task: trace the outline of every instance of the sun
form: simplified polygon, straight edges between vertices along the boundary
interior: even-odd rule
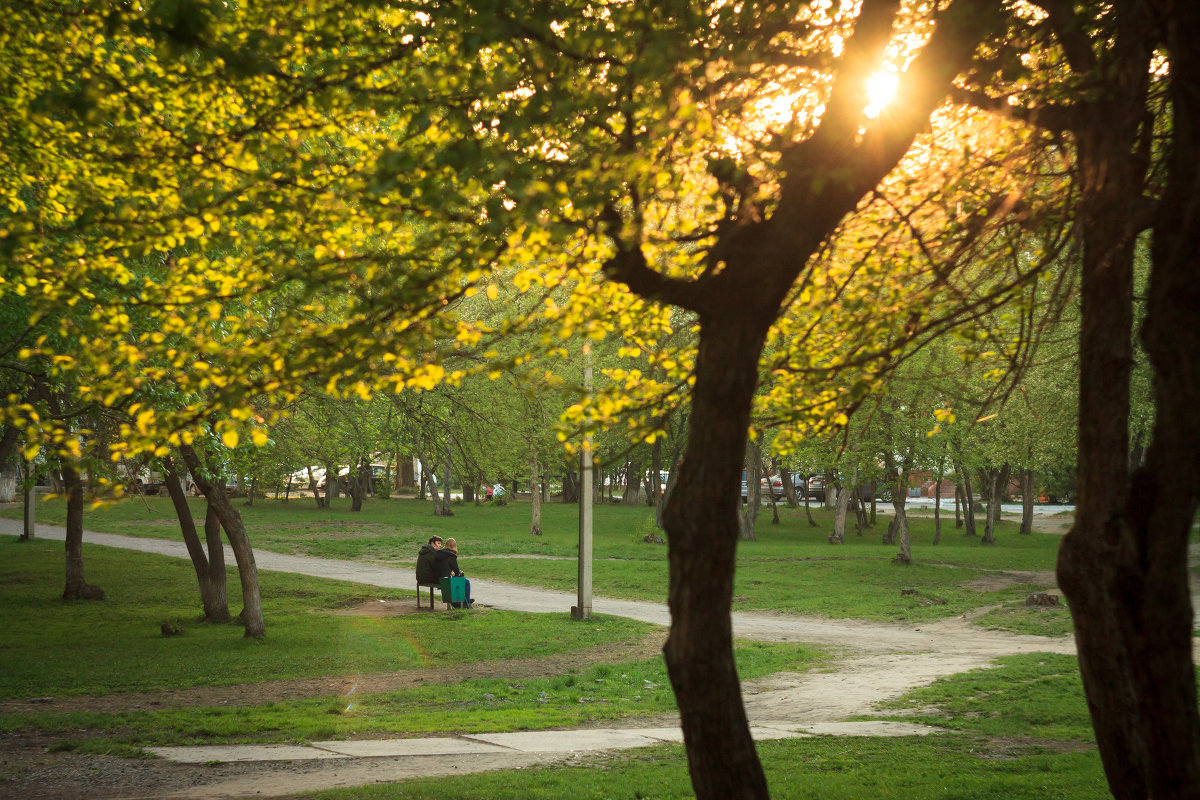
[[[873,119],[879,116],[883,109],[895,99],[898,86],[898,77],[895,73],[886,71],[873,74],[866,82],[866,90],[868,103],[863,112],[866,117]]]

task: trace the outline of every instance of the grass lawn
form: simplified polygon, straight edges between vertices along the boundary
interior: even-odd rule
[[[1027,593],[1050,585],[1060,536],[1044,534],[1018,535],[1016,525],[999,523],[996,544],[989,546],[963,536],[950,519],[943,523],[941,544],[933,546],[933,519],[910,518],[914,564],[906,567],[892,562],[898,547],[880,543],[887,517],[860,535],[849,529],[845,546],[827,543],[833,516],[823,509],[813,509],[819,527],[809,527],[803,510],[780,507],[781,524],[771,525],[769,507],[760,514],[756,540],[739,543],[734,610],[776,610],[833,617],[917,622],[962,614],[981,606],[1008,605],[1012,612],[988,624],[1031,632],[1066,633],[1070,622],[1019,607]],[[411,563],[420,545],[434,534],[458,538],[463,566],[469,575],[569,591],[576,587],[577,507],[556,502],[543,505],[543,536],[529,536],[529,503],[455,505],[455,517],[434,517],[431,503],[410,499],[368,500],[362,512],[349,512],[349,500],[342,498],[329,510],[318,510],[310,499],[258,500],[251,507],[236,501],[256,549],[395,565]],[[641,541],[653,527],[653,512],[648,507],[605,504],[595,508],[593,579],[597,595],[665,602],[667,547]],[[129,498],[85,514],[86,528],[133,536],[178,538],[178,527],[168,498]],[[37,519],[61,524],[65,511],[62,500],[41,500]],[[1035,583],[980,580],[1001,575],[1008,569],[1043,573]],[[193,517],[203,517],[203,499],[193,498]],[[0,512],[16,517],[19,506]]]
[[[661,657],[610,662],[580,655],[644,639],[657,626],[603,614],[581,624],[565,614],[525,614],[492,610],[369,616],[335,613],[367,603],[399,598],[411,605],[412,594],[274,572],[260,573],[268,635],[260,641],[244,639],[239,626],[197,623],[198,603],[194,574],[185,560],[96,546],[87,547],[88,577],[109,590],[105,602],[65,602],[59,599],[63,556],[60,543],[0,537],[0,629],[5,630],[0,698],[89,695],[181,689],[408,670],[453,671],[456,677],[435,690],[423,683],[390,691],[322,694],[308,698],[157,708],[148,703],[114,703],[114,708],[0,714],[0,732],[34,731],[69,736],[85,729],[89,736],[59,745],[102,753],[157,744],[305,741],[321,739],[544,729],[629,717],[669,714],[676,708]],[[740,672],[746,680],[782,670],[803,671],[823,662],[820,652],[800,644],[741,643],[736,651]],[[512,661],[561,658],[552,674],[511,678]],[[184,634],[164,639],[159,629],[163,621],[184,627]],[[230,571],[230,609],[239,604],[236,575]]]
[[[62,543],[0,538],[0,624],[4,632],[0,698],[149,692],[417,670],[457,671],[444,685],[256,700],[235,705],[115,703],[49,713],[0,713],[0,733],[46,735],[58,750],[138,755],[146,745],[232,742],[277,742],[555,728],[669,714],[675,705],[660,657],[575,660],[579,654],[641,642],[654,628],[643,623],[602,616],[584,625],[556,615],[488,611],[372,616],[340,613],[370,601],[412,601],[412,593],[269,572],[261,574],[268,637],[246,641],[237,625],[201,625],[193,568],[183,560],[87,545],[84,554],[87,578],[109,592],[103,603],[61,601]],[[1073,657],[1034,654],[1001,659],[997,668],[954,676],[900,699],[876,715],[936,724],[948,733],[926,738],[815,738],[761,742],[758,748],[775,798],[1095,798],[1107,793]],[[1005,570],[1050,571],[1059,537],[1018,535],[1014,526],[1000,525],[997,545],[985,547],[946,525],[941,546],[932,546],[932,520],[912,519],[915,565],[901,568],[891,560],[896,548],[878,542],[884,524],[835,548],[826,542],[831,518],[817,510],[818,528],[809,528],[802,511],[781,510],[782,524],[773,527],[765,511],[755,541],[740,544],[736,607],[875,619],[924,620],[1000,603],[985,625],[1051,632],[1070,623],[1064,611],[1028,611],[1014,602],[1036,586],[1002,581]],[[571,589],[575,570],[575,508],[552,504],[545,509],[543,537],[528,536],[528,505],[458,506],[453,518],[433,518],[430,505],[410,500],[373,501],[358,515],[344,503],[322,512],[303,501],[238,503],[256,548],[390,564],[412,562],[418,545],[434,532],[459,538],[469,574]],[[382,798],[692,798],[682,747],[668,746],[583,757],[574,765],[402,782],[306,795],[331,800]],[[639,507],[601,506],[596,512],[596,592],[608,595],[663,600],[667,548],[643,543],[651,510]],[[87,528],[136,536],[178,537],[166,498],[132,499],[86,513]],[[736,654],[742,678],[825,666],[828,656],[804,645],[741,642]],[[488,665],[547,658],[544,673],[515,678],[489,671]],[[61,523],[61,500],[39,507],[39,521]],[[239,609],[237,573],[230,569],[230,608]],[[185,628],[181,636],[161,637],[163,621]]]
[[[220,685],[414,668],[436,668],[486,660],[542,656],[644,637],[655,626],[617,617],[598,617],[594,623],[575,624],[565,615],[489,611],[485,613],[454,612],[372,617],[331,613],[366,602],[393,599],[412,602],[412,593],[268,571],[259,572],[268,635],[260,641],[244,639],[239,626],[198,623],[200,608],[194,572],[186,560],[90,545],[84,549],[88,579],[107,590],[104,602],[66,602],[60,599],[63,566],[62,543],[0,537],[0,626],[5,667],[0,670],[0,698],[118,692]],[[241,610],[237,571],[230,569],[228,584],[230,612]],[[164,639],[159,628],[164,621],[184,628],[184,635]]]

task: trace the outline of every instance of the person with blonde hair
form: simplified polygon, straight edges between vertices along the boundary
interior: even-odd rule
[[[470,595],[470,581],[465,579],[465,575],[459,567],[458,560],[458,547],[455,538],[446,538],[441,549],[434,554],[434,563],[436,567],[438,577],[463,577],[465,581],[464,603],[453,603],[454,607],[470,607],[474,601]]]

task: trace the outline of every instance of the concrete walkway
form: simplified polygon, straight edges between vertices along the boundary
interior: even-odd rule
[[[847,717],[869,713],[874,704],[946,675],[989,665],[996,656],[1024,652],[1074,652],[1073,640],[1014,635],[975,628],[959,617],[915,627],[850,620],[826,620],[779,614],[737,613],[732,616],[735,635],[746,639],[805,642],[838,648],[842,654],[834,671],[786,676],[745,686],[745,704],[757,740],[818,735],[883,736],[926,735],[936,729],[903,722],[844,722]],[[683,740],[677,726],[640,729],[601,729],[480,734],[446,737],[312,743],[308,745],[248,745],[148,748],[163,758],[182,763],[300,761],[431,756],[469,757],[502,754],[556,754],[632,748]],[[258,549],[255,554],[258,568],[414,591],[412,568],[391,568],[354,562],[280,554]],[[472,593],[487,607],[533,613],[567,613],[577,598],[571,594],[472,578]],[[183,541],[128,537],[85,530],[84,544],[122,548],[187,559]],[[592,606],[596,613],[625,617],[666,626],[670,620],[665,604],[596,597]],[[60,526],[38,524],[36,537],[62,541],[66,531]],[[0,534],[20,535],[21,521],[0,518]]]

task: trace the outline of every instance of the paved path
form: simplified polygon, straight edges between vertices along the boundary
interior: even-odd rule
[[[838,652],[836,668],[816,673],[776,675],[744,686],[744,698],[753,733],[759,739],[817,735],[923,735],[934,729],[902,722],[844,722],[849,716],[869,714],[874,704],[945,676],[989,665],[999,655],[1027,652],[1074,653],[1073,640],[1014,635],[975,628],[962,618],[947,619],[917,627],[850,620],[832,620],[763,613],[737,613],[732,616],[735,636],[760,640],[808,642],[833,648]],[[436,759],[452,756],[458,772],[547,762],[571,753],[645,746],[682,739],[678,727],[477,734],[467,736],[373,741],[315,742],[308,746],[270,745],[150,748],[162,757],[183,763],[300,761],[305,763],[341,765],[370,757],[370,765],[321,771],[318,765],[293,779],[275,772],[267,783],[249,784],[244,778],[200,789],[194,786],[178,796],[212,799],[256,794],[279,795],[320,788],[439,774]],[[259,570],[274,570],[410,591],[415,589],[411,567],[393,568],[346,561],[288,555],[259,550],[254,553]],[[538,613],[565,613],[577,602],[574,595],[472,577],[472,589],[480,604],[499,609]],[[85,531],[84,542],[187,559],[182,541],[140,538]],[[666,604],[596,597],[593,611],[668,626]],[[63,527],[38,524],[35,536],[60,541],[66,536]],[[21,521],[0,518],[0,534],[19,535]]]

